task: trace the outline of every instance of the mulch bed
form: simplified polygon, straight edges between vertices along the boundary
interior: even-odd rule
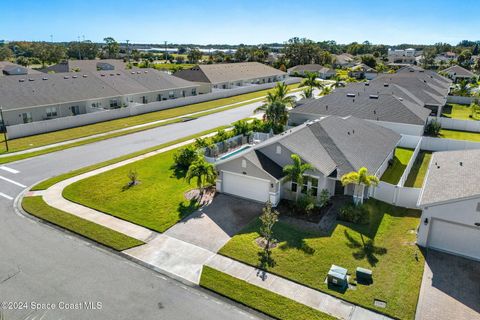
[[[262,237],[259,237],[255,239],[256,244],[263,249],[265,249],[267,244],[266,239]],[[269,245],[269,249],[272,249],[278,246],[277,242],[271,242]]]
[[[332,205],[331,203],[327,204],[324,208],[315,207],[309,215],[307,215],[295,208],[295,204],[294,201],[286,200],[287,199],[282,199],[276,209],[280,214],[280,215],[284,215],[314,223],[319,223],[323,217],[328,211]]]
[[[199,203],[200,206],[204,206],[208,205],[212,202],[216,192],[216,188],[214,187],[211,187],[204,189],[202,197],[200,199],[200,190],[198,189],[193,189],[188,191],[184,193],[184,196],[188,201],[195,200]]]

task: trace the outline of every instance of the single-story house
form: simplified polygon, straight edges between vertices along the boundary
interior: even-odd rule
[[[476,75],[472,72],[460,66],[456,65],[450,67],[443,70],[442,69],[442,73],[446,74],[449,78],[453,80],[453,82],[457,82],[459,80],[469,80],[469,81],[476,78]]]
[[[308,64],[306,65],[298,65],[288,69],[288,73],[290,76],[301,75],[299,76],[304,76],[308,73],[313,73],[317,74],[318,77],[322,79],[329,79],[335,76],[337,72],[333,69],[317,64]]]
[[[358,79],[364,79],[371,80],[375,78],[378,74],[378,72],[374,69],[365,64],[361,63],[351,68],[348,74],[351,77]]]
[[[218,174],[216,186],[218,192],[224,193],[260,202],[271,201],[273,205],[277,205],[281,198],[293,199],[296,193],[309,193],[318,199],[321,191],[325,188],[330,195],[357,194],[367,197],[368,189],[356,190],[353,185],[343,187],[339,179],[346,173],[358,170],[362,167],[366,167],[372,174],[381,177],[388,165],[388,161],[393,157],[394,150],[402,137],[393,131],[371,122],[353,117],[344,117],[328,116],[299,126],[283,133],[216,163]],[[292,163],[291,154],[296,154],[305,162],[310,164],[315,168],[305,173],[309,178],[300,186],[294,181],[289,181],[282,170],[285,166]]]
[[[47,73],[57,73],[80,72],[110,71],[114,70],[119,71],[126,71],[126,64],[123,60],[119,59],[93,59],[91,60],[66,60],[54,65],[45,68],[40,71]]]
[[[480,160],[480,150],[464,150],[460,151],[449,151],[433,153],[419,199],[418,206],[423,210],[417,236],[417,243],[421,246],[451,253],[480,261],[480,174],[478,167]]]
[[[81,114],[108,109],[114,109],[135,104],[140,104],[195,95],[209,91],[198,84],[187,81],[153,69],[139,69],[124,71],[103,71],[50,74],[14,75],[0,78],[0,104],[3,109],[5,125],[13,125]]]
[[[242,86],[278,82],[286,79],[287,73],[264,64],[257,62],[243,62],[239,63],[226,63],[214,64],[198,65],[190,69],[186,69],[177,71],[173,75],[179,78],[189,81],[198,83],[209,84],[215,89],[229,89]]]
[[[392,84],[390,85],[377,82],[368,82],[364,83],[351,83],[343,88],[338,88],[330,94],[317,99],[300,100],[295,108],[290,111],[289,124],[293,126],[325,116],[330,115],[345,117],[350,115],[354,117],[374,122],[393,130],[400,134],[417,135],[423,135],[425,126],[431,111],[423,106],[422,102],[411,93],[398,85]]]
[[[347,53],[344,53],[340,54],[334,54],[333,57],[333,64],[335,68],[347,68],[355,66],[357,64],[353,55]]]

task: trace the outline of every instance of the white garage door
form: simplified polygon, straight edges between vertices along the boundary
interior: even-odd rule
[[[253,200],[263,202],[267,202],[269,199],[269,190],[270,182],[266,180],[263,180],[242,175],[238,175],[226,172],[223,172],[222,188],[222,192]]]
[[[428,246],[432,248],[480,260],[480,230],[477,228],[464,225],[456,224],[433,218],[428,240]]]

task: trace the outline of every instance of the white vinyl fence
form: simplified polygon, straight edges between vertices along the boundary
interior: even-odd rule
[[[440,117],[429,117],[429,121],[434,120],[438,121],[441,125],[442,128],[447,129],[463,131],[478,132],[480,132],[480,121],[472,120],[463,120],[455,119]]]
[[[13,139],[43,133],[49,132],[101,122],[111,120],[172,108],[213,100],[220,99],[242,94],[273,88],[277,83],[266,83],[266,84],[247,86],[231,89],[219,90],[210,93],[182,98],[155,102],[145,104],[133,105],[128,107],[110,110],[107,110],[84,114],[74,116],[64,117],[48,120],[10,126],[7,126],[8,138]],[[297,78],[289,78],[285,80],[286,84],[298,83],[301,79]]]
[[[459,150],[476,149],[480,149],[480,142],[473,142],[469,141],[448,139],[429,137],[422,137],[421,148],[422,150],[433,151],[444,151]]]
[[[421,190],[420,188],[416,188],[402,187],[397,185],[393,185],[384,181],[380,181],[379,185],[372,189],[370,196],[378,200],[398,206],[402,207],[411,208],[417,208],[417,204]]]
[[[459,104],[468,105],[472,103],[473,99],[472,97],[460,96],[447,96],[447,103],[452,103]]]

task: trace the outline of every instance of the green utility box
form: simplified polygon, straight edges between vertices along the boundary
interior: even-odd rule
[[[371,270],[359,267],[357,267],[356,272],[356,276],[357,282],[363,283],[367,283],[369,284],[373,282],[372,272]]]

